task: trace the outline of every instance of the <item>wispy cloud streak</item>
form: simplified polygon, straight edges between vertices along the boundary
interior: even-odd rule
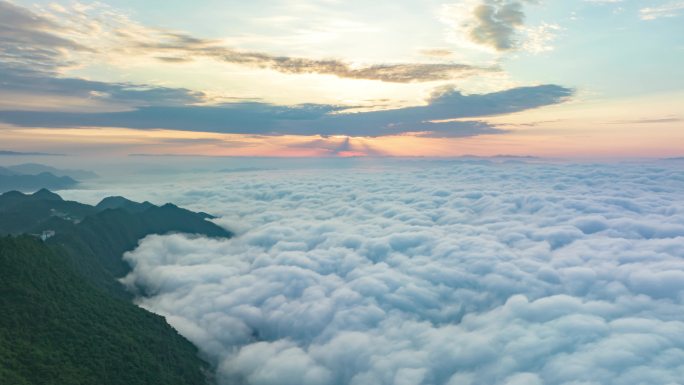
[[[97,7],[93,6],[70,15],[67,11],[56,16],[48,12],[41,14],[5,1],[0,1],[0,61],[7,63],[14,63],[36,69],[53,69],[75,64],[69,59],[73,51],[86,51],[106,57],[119,56],[120,60],[138,57],[149,57],[168,64],[184,63],[201,58],[208,58],[223,63],[273,70],[285,74],[311,74],[332,75],[342,78],[401,83],[441,81],[466,77],[484,73],[500,71],[499,67],[491,66],[485,67],[459,63],[440,62],[436,63],[381,63],[366,65],[355,65],[340,59],[317,59],[274,55],[264,52],[244,51],[229,47],[221,40],[201,38],[182,32],[144,26],[110,10],[101,15],[97,13]],[[69,34],[86,37],[88,31],[99,34],[101,41],[106,41],[106,49],[88,46],[87,42],[77,43]]]

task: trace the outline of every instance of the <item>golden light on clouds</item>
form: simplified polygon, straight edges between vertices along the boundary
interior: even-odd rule
[[[677,15],[659,14],[644,23],[637,9],[614,15],[624,27],[618,37],[608,29],[573,25],[600,18],[579,16],[574,9],[570,19],[556,17],[569,12],[566,2],[541,7],[534,2],[486,2],[475,0],[447,3],[408,2],[400,7],[377,4],[332,1],[263,6],[259,4],[173,5],[162,9],[146,2],[134,2],[124,9],[104,2],[91,3],[0,1],[8,34],[0,51],[0,112],[2,149],[87,154],[174,154],[220,156],[391,156],[528,155],[561,157],[576,156],[681,156],[684,127],[681,54],[677,23],[669,34],[652,27]],[[603,12],[610,4],[584,3],[584,12]],[[595,47],[598,38],[616,42],[607,47]],[[426,125],[456,120],[463,124]],[[353,111],[359,116],[338,118]],[[492,18],[484,10],[500,15]]]
[[[653,113],[671,118],[649,119],[640,114],[640,110],[629,108],[645,101],[636,99],[605,103],[586,102],[557,106],[514,114],[486,118],[487,122],[505,129],[505,133],[459,138],[434,138],[427,136],[401,135],[377,137],[317,136],[297,136],[293,135],[269,136],[166,130],[143,130],[123,128],[21,128],[10,126],[1,127],[4,145],[16,149],[97,155],[162,154],[214,156],[272,156],[295,157],[318,156],[432,156],[443,157],[467,155],[487,156],[502,155],[561,157],[626,157],[630,156],[653,157],[677,156],[684,147],[683,117],[674,113],[676,102],[659,101],[660,109]],[[576,114],[579,109],[585,114]]]

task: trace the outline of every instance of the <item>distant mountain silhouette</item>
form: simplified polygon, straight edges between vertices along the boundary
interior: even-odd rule
[[[74,179],[67,176],[57,176],[49,172],[44,172],[34,175],[24,174],[20,174],[7,168],[0,167],[0,192],[12,190],[29,191],[34,191],[41,188],[56,189],[64,189],[76,186],[79,183]]]
[[[66,176],[78,180],[83,180],[97,178],[97,174],[91,171],[71,169],[62,169],[35,163],[26,163],[12,166],[6,166],[7,169],[17,174],[30,175],[35,175],[47,172],[59,177]]]
[[[21,152],[4,150],[0,150],[0,156],[64,156],[64,154],[45,153],[39,152]]]

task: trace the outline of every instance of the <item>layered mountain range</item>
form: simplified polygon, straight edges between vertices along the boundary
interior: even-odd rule
[[[66,189],[75,187],[80,181],[99,177],[94,172],[82,170],[62,169],[35,163],[26,163],[10,166],[0,167],[0,192],[4,192],[13,190],[24,191],[35,191],[41,188],[48,188],[54,190]]]

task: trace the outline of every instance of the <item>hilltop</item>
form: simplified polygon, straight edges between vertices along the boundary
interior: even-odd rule
[[[231,237],[231,233],[207,220],[207,214],[194,212],[169,204],[158,206],[148,202],[138,203],[122,197],[109,197],[94,206],[66,200],[44,188],[30,195],[15,191],[0,195],[0,306],[6,315],[0,318],[0,383],[25,384],[146,384],[207,384],[207,364],[198,357],[196,348],[176,332],[164,319],[132,304],[131,297],[117,280],[131,269],[121,258],[123,253],[136,247],[139,240],[147,235],[181,232],[213,237]]]

